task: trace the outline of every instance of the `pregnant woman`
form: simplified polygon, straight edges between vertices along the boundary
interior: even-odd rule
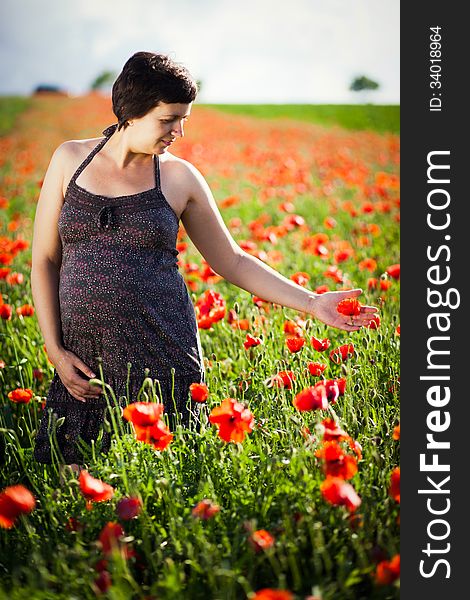
[[[52,412],[64,422],[56,431],[61,458],[75,470],[83,457],[76,443],[80,436],[87,444],[98,438],[108,407],[101,388],[88,381],[98,375],[101,363],[105,382],[111,386],[117,397],[135,401],[146,373],[160,384],[159,392],[172,428],[177,421],[200,428],[201,404],[190,402],[189,385],[205,381],[204,364],[195,313],[184,279],[178,269],[176,241],[180,221],[199,252],[219,275],[241,288],[271,302],[309,314],[329,325],[353,332],[369,322],[377,309],[365,305],[353,323],[335,310],[339,300],[360,295],[360,289],[318,295],[294,283],[237,246],[226,227],[205,179],[193,165],[169,152],[171,144],[184,134],[184,123],[189,117],[198,87],[186,68],[162,54],[138,52],[127,61],[112,88],[112,103],[117,122],[104,129],[102,138],[66,141],[55,150],[45,176],[35,216],[31,281],[35,308],[49,358],[55,368],[33,453],[38,462],[51,463],[54,457],[50,443]],[[103,430],[103,450],[110,449],[110,433]]]

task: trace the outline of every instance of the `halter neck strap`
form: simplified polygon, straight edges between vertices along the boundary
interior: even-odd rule
[[[95,155],[99,152],[109,139],[117,128],[119,124],[114,124],[104,129],[102,133],[105,137],[96,145],[79,166],[73,175],[69,183],[69,188],[71,184],[76,185],[76,180],[80,174],[91,161]],[[161,189],[160,162],[158,154],[154,154],[153,159],[155,182],[155,186],[153,189],[157,190],[157,192],[162,193]],[[136,194],[132,194],[128,196],[122,196],[119,198],[136,196],[151,190],[146,190]],[[96,194],[87,193],[99,198],[100,196]]]
[[[112,125],[111,125],[106,128],[102,131],[102,134],[106,137],[110,137],[117,129],[118,125],[117,123]]]

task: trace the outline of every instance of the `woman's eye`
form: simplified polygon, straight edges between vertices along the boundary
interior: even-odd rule
[[[172,119],[170,120],[161,120],[162,123],[167,124],[171,123],[177,120]],[[183,117],[181,120],[185,122],[189,121],[188,120],[188,117]]]

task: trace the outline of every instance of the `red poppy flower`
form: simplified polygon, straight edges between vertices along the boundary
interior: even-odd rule
[[[358,266],[361,271],[366,270],[372,272],[376,270],[377,268],[377,261],[372,258],[367,258],[359,262]]]
[[[217,274],[210,266],[207,262],[203,260],[203,264],[202,268],[200,272],[200,278],[205,282],[211,284],[221,280],[223,278]]]
[[[357,472],[357,461],[355,457],[346,454],[338,442],[333,440],[334,441],[325,441],[321,449],[316,452],[316,456],[324,461],[324,468],[326,476],[338,477],[345,480],[352,478]]]
[[[327,268],[327,270],[322,274],[326,277],[330,278],[337,283],[343,283],[343,274],[341,270],[336,266],[331,266]]]
[[[174,437],[163,420],[159,420],[154,425],[143,427],[134,424],[134,428],[137,441],[139,441],[153,445],[154,448],[158,450],[164,450],[170,443]]]
[[[354,354],[354,346],[351,342],[351,344],[346,344],[339,347],[331,351],[329,356],[330,360],[336,364],[340,364],[341,362],[346,360]]]
[[[101,570],[96,578],[95,577],[94,583],[99,591],[101,593],[105,594],[112,584],[111,574],[105,570]]]
[[[328,403],[325,385],[320,384],[320,385],[311,386],[303,390],[296,395],[293,401],[293,405],[300,411],[317,410],[315,409],[324,410],[328,409]]]
[[[65,523],[65,528],[66,530],[71,532],[73,531],[77,531],[83,529],[83,525],[81,524],[79,520],[74,517],[70,516],[72,517],[69,517],[66,524]]]
[[[44,373],[42,369],[40,368],[35,368],[32,373],[33,377],[34,378],[40,380],[38,381],[42,381],[44,376]]]
[[[265,305],[269,305],[269,302],[255,295],[253,297],[253,303],[260,308],[265,307]]]
[[[316,256],[328,256],[329,252],[328,248],[325,245],[329,239],[327,235],[323,233],[318,233],[311,236],[303,239],[302,244],[302,249],[303,251]]]
[[[353,438],[349,438],[348,442],[350,447],[355,453],[359,461],[362,459],[362,446],[357,441],[352,439]]]
[[[321,423],[324,429],[323,436],[323,441],[331,441],[335,440],[338,441],[347,440],[351,437],[331,418],[326,418]]]
[[[397,326],[395,330],[396,335],[400,336],[400,324],[398,325]]]
[[[287,334],[292,336],[301,337],[302,335],[302,328],[295,322],[291,320],[288,320],[284,322],[283,328],[283,332]]]
[[[115,548],[119,548],[122,543],[120,540],[125,534],[124,530],[120,524],[115,522],[108,522],[101,531],[99,535],[99,539],[103,553],[106,555],[110,554]]]
[[[105,558],[101,558],[96,562],[95,567],[94,567],[97,572],[101,572],[107,569],[109,564],[109,560]]]
[[[347,382],[346,378],[340,378],[334,380],[336,383],[338,387],[340,397],[341,396],[343,396],[345,392]]]
[[[394,427],[393,434],[392,436],[394,440],[400,440],[400,424],[398,424],[398,425]]]
[[[392,282],[390,280],[386,279],[381,279],[380,282],[380,288],[382,291],[386,291],[392,286]]]
[[[360,314],[361,310],[361,305],[359,301],[355,298],[346,298],[338,303],[336,309],[338,313],[348,316],[356,316]]]
[[[370,320],[366,326],[367,328],[374,329],[378,329],[381,323],[380,317],[378,316],[372,316]]]
[[[208,520],[214,516],[220,511],[220,507],[209,499],[202,499],[192,510],[192,516],[196,518],[200,518],[204,520]]]
[[[233,329],[246,330],[250,329],[250,323],[248,319],[240,319],[238,313],[234,309],[230,309],[227,316],[227,321]]]
[[[330,347],[331,343],[331,341],[327,338],[322,339],[324,340],[316,339],[318,338],[312,336],[310,342],[311,340],[311,344],[315,350],[322,352],[326,350]]]
[[[125,520],[129,520],[135,518],[141,512],[142,506],[142,502],[140,498],[135,496],[121,498],[117,504],[116,511],[120,519]]]
[[[19,483],[18,485],[10,486],[4,489],[0,494],[0,527],[8,529],[12,528],[14,526],[17,519],[21,514],[28,514],[35,508],[36,502],[34,497],[28,489]]]
[[[209,421],[214,424],[219,428],[219,437],[226,442],[242,442],[246,433],[251,433],[254,426],[254,418],[250,410],[242,404],[231,398],[223,399],[221,404],[213,409],[209,416]]]
[[[323,222],[324,226],[328,229],[332,229],[336,227],[337,226],[337,222],[334,218],[330,217],[326,217]]]
[[[145,427],[153,425],[159,421],[164,411],[164,406],[162,403],[152,402],[135,402],[127,405],[123,410],[123,417],[134,424],[141,427]]]
[[[230,308],[227,314],[227,321],[230,325],[231,324],[239,319],[239,316],[236,310],[232,308],[231,310]]]
[[[389,585],[400,577],[400,555],[396,554],[390,561],[386,560],[380,562],[376,567],[375,580],[378,585]]]
[[[209,391],[206,384],[202,383],[192,383],[189,387],[192,400],[196,402],[202,403],[206,401],[209,395]]]
[[[326,501],[334,505],[345,506],[349,512],[353,512],[360,506],[361,500],[351,484],[338,477],[328,476],[322,483],[320,487],[321,492]]]
[[[334,261],[337,263],[345,262],[347,260],[352,256],[353,256],[354,252],[352,249],[340,249],[334,252]]]
[[[390,266],[386,269],[386,273],[390,276],[395,279],[400,279],[400,264],[394,264]]]
[[[290,276],[290,279],[296,283],[301,286],[305,286],[308,282],[310,280],[310,276],[305,272],[297,272]]]
[[[263,342],[260,338],[254,337],[249,334],[246,334],[246,338],[244,343],[243,344],[244,348],[247,349],[259,345]]]
[[[290,591],[284,590],[278,590],[270,588],[264,588],[259,590],[252,596],[251,600],[293,600],[294,596]]]
[[[391,473],[390,479],[389,494],[397,503],[400,503],[400,467],[396,467]]]
[[[25,317],[28,316],[33,316],[35,311],[33,306],[28,304],[26,304],[16,308],[16,311],[17,315]]]
[[[24,275],[21,273],[16,272],[12,272],[7,275],[6,280],[10,285],[19,285],[23,283],[24,279]]]
[[[221,294],[212,290],[206,290],[195,303],[195,310],[198,323],[198,326],[203,329],[209,329],[212,324],[224,318],[226,310],[226,303]]]
[[[30,388],[23,389],[25,388],[18,388],[8,393],[8,398],[12,401],[16,403],[25,403],[23,404],[29,403],[33,396],[33,392]]]
[[[309,371],[312,376],[321,376],[327,367],[327,365],[322,363],[316,362],[309,362],[307,366]]]
[[[315,290],[316,293],[318,294],[322,294],[328,292],[330,288],[326,285],[319,285]]]
[[[284,387],[288,389],[292,389],[292,382],[296,379],[295,375],[293,371],[281,371],[276,374],[273,378],[273,382],[279,387]]]
[[[369,290],[373,290],[377,288],[378,283],[378,279],[376,278],[369,278],[367,281],[367,286]]]
[[[12,306],[8,304],[0,304],[0,317],[5,320],[9,320],[11,319],[13,310],[12,311]]]
[[[247,319],[241,319],[237,320],[233,320],[230,324],[233,329],[237,330],[242,330],[246,331],[250,329],[250,321]]]
[[[274,545],[275,541],[274,537],[267,531],[263,529],[261,529],[253,532],[248,539],[250,544],[256,552],[269,549]]]
[[[302,337],[290,336],[286,338],[286,345],[290,352],[293,353],[300,351],[302,347],[303,347],[305,343],[305,339]]]
[[[19,251],[27,249],[30,245],[28,241],[21,238],[18,238],[13,241],[12,246],[12,250],[15,255]]]
[[[0,253],[0,264],[7,265],[7,264],[11,264],[13,261],[13,255],[5,253]]]
[[[328,401],[332,404],[336,402],[340,394],[339,388],[338,384],[336,380],[327,380],[322,383],[325,387]]]
[[[92,508],[92,502],[100,502],[108,500],[114,495],[114,488],[110,485],[100,480],[93,477],[85,470],[80,470],[79,483],[80,489],[87,502],[86,503],[87,510]]]

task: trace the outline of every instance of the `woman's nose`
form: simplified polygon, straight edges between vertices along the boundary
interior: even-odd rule
[[[183,123],[181,122],[175,126],[172,130],[172,133],[178,136],[183,137],[184,137],[184,132]]]

